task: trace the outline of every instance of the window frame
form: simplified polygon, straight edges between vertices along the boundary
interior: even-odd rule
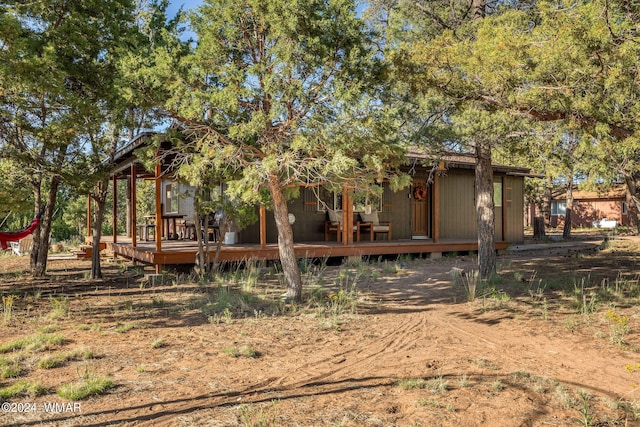
[[[493,191],[494,207],[500,207],[500,209],[503,205],[503,184],[501,180],[499,181],[494,181],[493,186]]]
[[[326,212],[325,204],[332,205],[327,207],[332,210],[343,210],[342,201],[342,192],[331,192],[330,203],[322,202],[319,192],[316,196],[317,200],[316,205],[316,212]],[[384,191],[382,191],[380,195],[379,200],[377,204],[377,212],[379,213],[383,212],[384,206]],[[361,210],[358,210],[355,203],[353,212],[358,213],[362,212],[366,212],[366,206],[368,206],[368,196],[367,196]],[[384,189],[384,183],[374,185],[378,185]],[[375,205],[371,204],[372,208]]]
[[[180,206],[179,201],[179,185],[176,181],[172,181],[165,184],[165,200],[164,213],[170,214],[175,213],[179,213]]]
[[[562,216],[566,215],[566,201],[557,200],[553,200],[551,203],[551,216]]]

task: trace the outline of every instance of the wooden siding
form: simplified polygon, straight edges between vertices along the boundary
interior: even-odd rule
[[[440,217],[440,238],[467,239],[477,239],[477,226],[475,218],[474,183],[475,178],[473,173],[465,173],[452,171],[448,171],[439,181],[440,201],[441,212]]]
[[[296,216],[296,220],[292,227],[296,241],[324,241],[324,225],[327,218],[326,212],[318,209],[317,205],[312,205],[312,201],[317,199],[311,188],[302,188],[300,196],[289,202],[289,212]],[[410,238],[411,229],[409,189],[405,189],[398,192],[390,191],[388,183],[384,183],[383,210],[379,214],[380,221],[391,221],[394,240],[399,239]],[[243,229],[240,239],[242,243],[259,243],[259,224],[257,223]],[[268,210],[266,217],[267,231],[267,243],[277,243],[277,231],[272,211]],[[333,198],[326,195],[326,191],[318,190],[327,206],[333,206]],[[359,221],[359,215],[354,211],[354,221]],[[363,236],[364,241],[369,237]]]
[[[309,189],[302,188],[301,191],[301,196],[289,202],[289,212],[295,216],[296,220],[292,227],[296,241],[324,241],[324,225],[327,215],[325,211],[316,211],[315,205],[312,211],[309,204],[310,196],[305,194]],[[243,229],[240,234],[240,239],[242,243],[259,243],[259,221]],[[277,243],[277,231],[274,218],[273,211],[267,209],[266,214],[266,243]]]
[[[409,197],[410,191],[409,187],[397,192],[392,192],[384,193],[390,195],[389,199],[385,198],[382,203],[386,205],[390,204],[393,206],[384,206],[382,214],[379,217],[381,221],[390,221],[392,224],[392,236],[394,240],[401,239],[411,239],[411,201]]]
[[[505,234],[505,240],[511,243],[522,243],[524,240],[524,221],[523,217],[524,203],[524,180],[520,177],[516,177],[506,176],[503,191],[506,217],[504,222]]]
[[[440,226],[440,237],[446,239],[477,239],[477,226],[475,216],[474,174],[470,171],[449,171],[439,179],[440,201],[441,211],[439,216]],[[496,239],[516,243],[523,242],[523,218],[522,214],[524,206],[522,177],[503,176],[496,176],[496,182],[503,182],[503,207],[496,208]],[[302,188],[300,197],[289,202],[289,210],[296,218],[293,228],[296,241],[324,241],[324,223],[327,217],[325,212],[310,208],[314,196],[304,193],[312,190]],[[392,221],[394,240],[411,239],[412,222],[411,192],[410,187],[393,193],[386,187],[383,199],[383,211],[379,213],[380,221]],[[241,232],[240,241],[244,243],[259,243],[259,224],[255,223]],[[272,212],[267,210],[266,222],[267,243],[277,243],[277,232]],[[429,202],[431,207],[433,188],[429,187]],[[415,176],[422,177],[422,173]],[[363,236],[363,241],[368,238]],[[357,213],[353,215],[358,218]]]

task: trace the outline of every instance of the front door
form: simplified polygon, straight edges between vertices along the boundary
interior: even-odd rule
[[[427,239],[429,236],[429,205],[430,195],[425,180],[414,180],[411,191],[412,219],[412,239]]]

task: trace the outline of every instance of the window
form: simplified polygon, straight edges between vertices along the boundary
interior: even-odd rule
[[[383,188],[382,184],[374,184],[378,187],[372,187],[376,192],[369,192],[357,194],[358,193],[354,194],[353,199],[353,208],[354,212],[361,212],[370,213],[374,211],[382,212],[383,208]]]
[[[627,215],[628,213],[628,208],[627,203],[626,201],[622,201],[622,215]]]
[[[337,209],[336,207],[335,194],[329,191],[323,186],[316,187],[311,187],[307,189],[311,197],[313,197],[314,203],[316,207],[316,211],[322,212],[326,212],[327,209]],[[341,199],[340,201],[340,207],[341,205]]]
[[[178,213],[179,209],[178,184],[176,183],[166,184],[165,191],[165,213]]]
[[[304,199],[305,206],[312,203],[316,206],[316,210],[324,212],[328,209],[339,210],[343,210],[342,193],[332,192],[328,191],[325,187],[321,186],[307,189]],[[352,201],[353,203],[354,212],[365,212],[369,210],[374,211],[382,212],[383,208],[383,199],[382,192],[379,194],[364,193],[360,195],[354,194]],[[309,201],[310,197],[315,197],[315,202]]]
[[[503,182],[494,182],[494,206],[497,207],[501,207],[503,204],[502,183]]]
[[[552,201],[551,206],[551,214],[552,216],[565,215],[566,213],[566,201]]]

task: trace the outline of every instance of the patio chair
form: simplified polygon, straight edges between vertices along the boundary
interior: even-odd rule
[[[182,239],[196,240],[196,226],[194,221],[189,220],[185,220],[178,224],[179,234]]]
[[[12,250],[16,255],[21,256],[30,253],[33,246],[33,237],[31,234],[18,241],[13,241],[9,242]]]
[[[375,240],[377,234],[383,233],[387,234],[387,239],[391,241],[392,235],[392,226],[390,221],[380,221],[378,215],[378,211],[373,211],[372,213],[368,214],[360,212],[361,223],[360,224],[360,228],[368,228],[370,233],[370,239],[371,241]]]
[[[218,242],[221,238],[220,228],[224,219],[224,211],[216,211],[214,214],[209,216],[209,218],[206,228],[204,225],[204,217],[201,217],[201,229],[204,237],[206,233],[209,242]]]
[[[342,223],[343,218],[342,211],[327,209],[328,219],[325,223],[325,241],[329,241],[329,234],[336,233],[336,242],[341,242],[342,234],[344,229]],[[360,242],[360,228],[358,224],[354,224],[356,225],[352,225],[352,232],[356,234],[356,240]]]

